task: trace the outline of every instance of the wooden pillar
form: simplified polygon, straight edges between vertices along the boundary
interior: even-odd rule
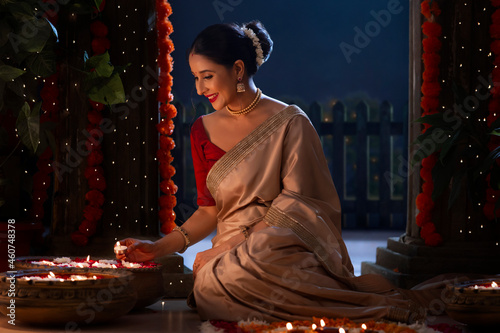
[[[426,246],[420,236],[420,227],[416,225],[416,217],[418,213],[415,202],[417,196],[421,191],[420,165],[415,165],[408,174],[408,220],[405,234],[398,238],[390,238],[387,243],[387,247],[377,249],[376,263],[362,263],[362,274],[375,273],[383,275],[400,287],[410,287],[428,278],[444,273],[462,273],[499,274],[498,259],[500,252],[500,232],[498,224],[487,220],[482,213],[482,209],[472,204],[467,192],[467,185],[463,183],[456,202],[453,206],[448,207],[448,199],[453,183],[435,203],[433,210],[433,221],[444,240],[443,245],[436,247]],[[476,96],[476,88],[488,81],[488,76],[492,69],[492,59],[488,55],[490,48],[489,28],[493,11],[489,0],[471,1],[456,0],[452,1],[436,0],[441,10],[441,14],[437,19],[443,30],[441,38],[442,43],[439,81],[442,89],[439,97],[443,112],[460,107],[455,97],[456,85],[462,88],[466,96]],[[421,125],[415,122],[421,115],[421,91],[423,67],[422,60],[422,33],[421,26],[424,19],[420,8],[421,0],[410,0],[410,25],[409,120],[409,143],[413,142],[421,132]],[[477,115],[487,116],[488,108],[488,99],[478,99]],[[416,147],[410,146],[408,161],[412,158]],[[482,87],[482,95],[487,91],[487,87]],[[468,143],[462,143],[465,148]]]
[[[64,110],[64,118],[57,128],[57,150],[55,156],[56,162],[67,167],[56,177],[52,232],[52,254],[77,255],[112,255],[112,248],[115,241],[128,236],[151,238],[159,238],[158,211],[158,165],[156,159],[156,152],[158,148],[158,136],[155,126],[158,122],[158,108],[155,91],[157,87],[156,62],[157,54],[155,20],[155,0],[147,0],[140,3],[129,1],[109,0],[102,14],[102,21],[109,27],[110,52],[111,62],[114,66],[130,65],[121,76],[128,102],[104,109],[103,114],[113,128],[104,134],[101,142],[104,159],[102,165],[107,185],[102,219],[98,223],[97,233],[91,237],[87,246],[78,247],[71,243],[71,233],[76,230],[83,219],[83,209],[85,205],[85,195],[88,190],[87,181],[84,175],[86,160],[81,151],[81,145],[86,141],[85,130],[88,122],[86,116],[90,106],[82,87],[84,74],[79,71],[83,68],[84,51],[92,55],[90,26],[91,14],[79,14],[73,17],[66,7],[62,7],[59,24],[60,42],[68,52],[61,65],[61,102]]]

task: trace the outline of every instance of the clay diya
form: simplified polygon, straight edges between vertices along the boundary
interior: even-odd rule
[[[446,288],[445,299],[446,307],[446,311],[450,317],[462,323],[477,326],[491,326],[500,324],[500,278],[494,279],[487,279],[468,281],[455,284],[448,284]]]
[[[129,312],[134,306],[137,295],[130,283],[133,277],[132,273],[124,271],[116,271],[108,273],[93,272],[83,269],[63,268],[51,268],[49,269],[34,269],[18,271],[13,273],[7,272],[0,273],[0,312],[10,318],[31,324],[58,325],[64,325],[68,328],[74,329],[81,325],[85,325],[104,322],[117,318]]]
[[[16,269],[50,268],[53,267],[68,267],[85,268],[95,272],[106,274],[107,273],[111,274],[117,271],[123,271],[132,273],[131,285],[137,292],[137,300],[134,309],[140,309],[155,303],[164,296],[162,269],[162,265],[153,262],[133,263],[135,262],[118,261],[114,259],[100,259],[87,257],[88,258],[52,257],[21,257],[16,260]]]

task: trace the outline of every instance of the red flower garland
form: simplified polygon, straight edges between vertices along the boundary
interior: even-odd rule
[[[423,81],[421,89],[423,95],[421,100],[422,116],[434,114],[438,112],[441,87],[438,79],[439,75],[440,51],[442,44],[438,37],[442,34],[442,27],[433,20],[441,13],[437,1],[426,0],[421,3],[421,12],[427,19],[422,26],[422,32],[427,36],[422,42],[424,52],[422,58],[424,64]],[[440,245],[443,241],[441,235],[437,233],[434,223],[432,221],[432,210],[434,207],[434,203],[432,199],[432,194],[434,187],[432,176],[432,171],[437,161],[437,154],[435,153],[423,159],[420,174],[423,181],[422,192],[416,197],[416,206],[419,212],[416,218],[416,224],[421,228],[420,235],[426,245],[433,246]],[[431,126],[428,124],[424,124],[423,133]]]
[[[496,8],[496,9],[491,16],[492,20],[490,28],[490,35],[492,39],[491,50],[495,57],[494,62],[495,67],[492,71],[492,76],[493,86],[490,90],[491,96],[488,107],[489,111],[487,122],[488,127],[491,127],[493,123],[497,120],[500,114],[500,68],[496,68],[500,62],[500,9]],[[488,175],[487,180],[486,201],[483,207],[483,213],[488,220],[492,220],[500,216],[500,211],[495,208],[496,202],[500,195],[500,191],[492,190],[490,183],[490,178]],[[498,136],[492,135],[488,144],[488,148],[491,152],[500,145],[500,137]],[[500,0],[491,0],[492,7],[499,7],[500,7]]]
[[[85,196],[86,204],[83,214],[83,220],[77,230],[72,233],[71,238],[74,244],[81,246],[85,246],[88,242],[88,238],[95,234],[97,230],[97,224],[101,219],[103,212],[102,207],[105,201],[103,192],[107,186],[103,169],[101,165],[104,159],[101,147],[103,133],[100,127],[100,123],[103,118],[101,112],[104,108],[103,104],[89,100],[92,110],[88,112],[87,117],[89,123],[86,129],[89,134],[86,143],[86,148],[89,153],[87,156],[87,166],[85,170],[84,175],[87,180],[89,189]],[[108,33],[108,28],[101,20],[96,20],[90,24],[90,30],[93,36],[93,39],[91,44],[94,55],[105,53],[110,46],[110,41],[106,37]],[[99,11],[102,11],[104,0]]]
[[[171,179],[175,172],[175,168],[169,164],[174,160],[170,152],[175,146],[175,141],[169,136],[173,134],[174,124],[172,120],[177,114],[176,108],[171,104],[173,97],[171,90],[173,79],[170,73],[172,70],[172,58],[170,54],[174,49],[173,43],[169,36],[173,31],[173,27],[168,18],[172,13],[172,8],[167,0],[156,0],[156,11],[158,56],[159,78],[159,86],[157,99],[160,104],[159,110],[160,116],[160,120],[157,126],[159,137],[160,148],[157,152],[157,157],[159,164],[159,171],[161,179],[160,186],[161,194],[159,198],[159,218],[161,226],[161,232],[165,234],[170,233],[175,226],[175,221],[176,215],[173,209],[177,202],[175,195],[177,191],[177,187]]]

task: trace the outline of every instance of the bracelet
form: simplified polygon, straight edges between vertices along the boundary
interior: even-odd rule
[[[245,238],[245,240],[249,238],[249,234],[248,229],[249,231],[250,227],[244,225],[240,225],[239,227]]]
[[[183,228],[179,226],[175,226],[172,231],[178,231],[181,233],[185,240],[183,249],[180,251],[178,252],[180,253],[184,253],[190,244],[190,240],[187,233]]]

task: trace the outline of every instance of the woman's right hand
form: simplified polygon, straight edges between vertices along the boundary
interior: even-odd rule
[[[125,260],[133,262],[140,262],[153,260],[156,257],[155,252],[155,246],[154,242],[147,240],[139,240],[131,238],[126,238],[128,239],[121,240],[119,244],[127,246],[126,250],[123,254],[117,253],[116,258],[120,260]]]

